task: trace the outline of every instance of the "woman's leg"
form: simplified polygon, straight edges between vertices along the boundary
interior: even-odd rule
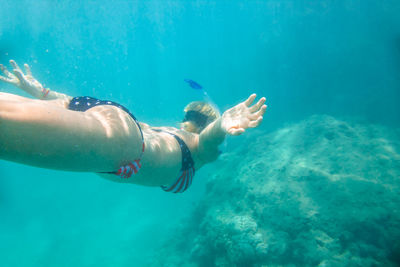
[[[5,101],[13,101],[22,103],[23,102],[28,102],[34,99],[24,97],[17,95],[8,93],[0,92],[0,101],[4,100]],[[45,101],[44,103],[60,106],[59,107],[67,108],[69,104],[69,99],[65,98],[63,99],[43,100],[40,101]]]
[[[113,113],[121,111],[114,107],[109,107],[105,113],[105,108],[93,108],[93,112],[81,112],[71,111],[60,105],[51,101],[36,100],[5,93],[0,93],[0,159],[8,160],[39,167],[64,170],[97,172],[112,171],[118,169],[122,161],[136,156],[126,149],[136,143],[140,146],[140,137],[135,138],[136,133],[132,135],[132,129],[120,129],[124,119]]]

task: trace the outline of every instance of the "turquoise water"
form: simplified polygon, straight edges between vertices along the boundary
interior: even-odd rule
[[[396,209],[400,201],[394,195],[398,194],[400,107],[400,2],[395,0],[375,1],[294,1],[83,1],[15,1],[3,0],[0,9],[0,62],[6,64],[11,59],[30,65],[36,78],[50,88],[73,96],[88,95],[121,103],[131,110],[139,120],[154,125],[176,126],[183,118],[183,108],[188,102],[202,98],[200,93],[188,87],[183,80],[189,78],[199,82],[222,111],[243,100],[253,92],[266,97],[269,108],[261,126],[237,138],[228,137],[221,160],[199,171],[190,190],[179,195],[163,193],[160,189],[112,183],[91,174],[54,171],[0,161],[0,266],[143,266],[147,265],[240,266],[282,265],[287,266],[394,266],[399,260],[400,216]],[[324,216],[325,222],[315,220],[310,228],[293,227],[299,233],[324,233],[300,239],[283,227],[277,235],[256,244],[269,244],[270,250],[243,253],[244,257],[234,258],[232,246],[242,251],[253,251],[233,237],[221,243],[233,243],[219,250],[207,248],[216,235],[205,236],[206,231],[220,227],[214,223],[217,211],[204,219],[205,210],[217,206],[213,199],[216,189],[231,183],[223,177],[230,177],[239,184],[232,183],[232,190],[224,193],[218,203],[231,203],[228,214],[237,221],[221,221],[235,228],[221,227],[220,236],[254,232],[254,222],[262,235],[277,229],[267,223],[269,217],[290,213],[294,205],[285,205],[286,198],[299,200],[308,211],[281,221],[287,225],[316,211],[345,209],[361,211],[365,219],[358,230],[350,229],[357,217],[348,212],[339,217],[342,226],[329,231],[319,226],[334,218]],[[262,157],[271,162],[264,150],[283,158],[294,151],[309,160],[330,153],[318,167],[309,165],[312,160],[289,162],[272,175],[282,181],[291,175],[284,171],[296,164],[318,170],[325,175],[300,175],[311,178],[287,190],[293,195],[273,195],[275,202],[267,202],[268,191],[252,194],[251,183],[245,175],[254,156],[254,170],[259,169],[258,176],[272,169],[271,165],[257,165],[256,158]],[[315,186],[302,191],[304,184],[312,184],[322,176],[329,180],[332,196],[344,199],[323,204]],[[352,161],[354,165],[377,164],[374,171],[366,168],[352,172],[350,166],[342,167],[341,160]],[[313,142],[323,135],[328,140],[339,140],[332,149],[323,139],[319,144],[328,150],[317,152]],[[315,246],[302,246],[313,238],[324,245],[318,246],[339,253],[334,255],[319,251]],[[261,147],[259,153],[247,155],[245,163],[237,153],[248,147]],[[358,185],[340,178],[358,176],[368,183],[364,192]],[[271,208],[271,203],[278,204],[281,209],[250,213],[254,205]],[[290,136],[282,142],[280,130],[297,132],[304,142]],[[6,84],[1,84],[0,91],[27,95]],[[200,240],[184,250],[179,244],[187,238]],[[367,202],[365,191],[376,192],[376,202]],[[380,207],[381,218],[365,215],[366,211],[377,212],[372,207]],[[262,183],[254,186],[287,187],[261,179]],[[336,119],[308,118],[316,114],[326,114]],[[245,204],[231,199],[243,197],[252,199]],[[241,182],[249,193],[237,192]],[[269,143],[262,138],[268,135],[278,143]],[[372,227],[373,237],[365,237]],[[342,196],[343,190],[354,194]],[[342,238],[343,229],[350,234]],[[328,261],[340,257],[340,262]],[[316,154],[304,153],[309,149]],[[362,250],[369,245],[375,248]],[[201,223],[201,230],[194,227]],[[304,145],[304,150],[295,150]]]

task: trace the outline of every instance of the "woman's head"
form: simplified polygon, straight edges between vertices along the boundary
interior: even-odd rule
[[[198,101],[189,103],[184,109],[185,113],[185,116],[181,124],[181,126],[184,130],[195,133],[200,133],[209,124],[218,118],[220,115],[217,109],[210,104],[206,102]]]

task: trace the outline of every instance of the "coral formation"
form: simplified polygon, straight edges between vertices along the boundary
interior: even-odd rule
[[[174,233],[156,257],[154,265],[171,266],[397,266],[400,261],[400,135],[398,131],[380,126],[363,124],[339,120],[328,116],[313,116],[307,120],[288,126],[268,135],[261,136],[215,163],[218,169],[207,184],[207,193],[193,213]]]

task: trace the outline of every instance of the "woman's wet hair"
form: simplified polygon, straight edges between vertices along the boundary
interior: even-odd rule
[[[220,115],[217,109],[210,104],[206,102],[200,101],[190,102],[184,109],[185,113],[185,116],[181,124],[181,126],[184,130],[195,133],[199,133],[205,128],[212,122],[217,119]]]

